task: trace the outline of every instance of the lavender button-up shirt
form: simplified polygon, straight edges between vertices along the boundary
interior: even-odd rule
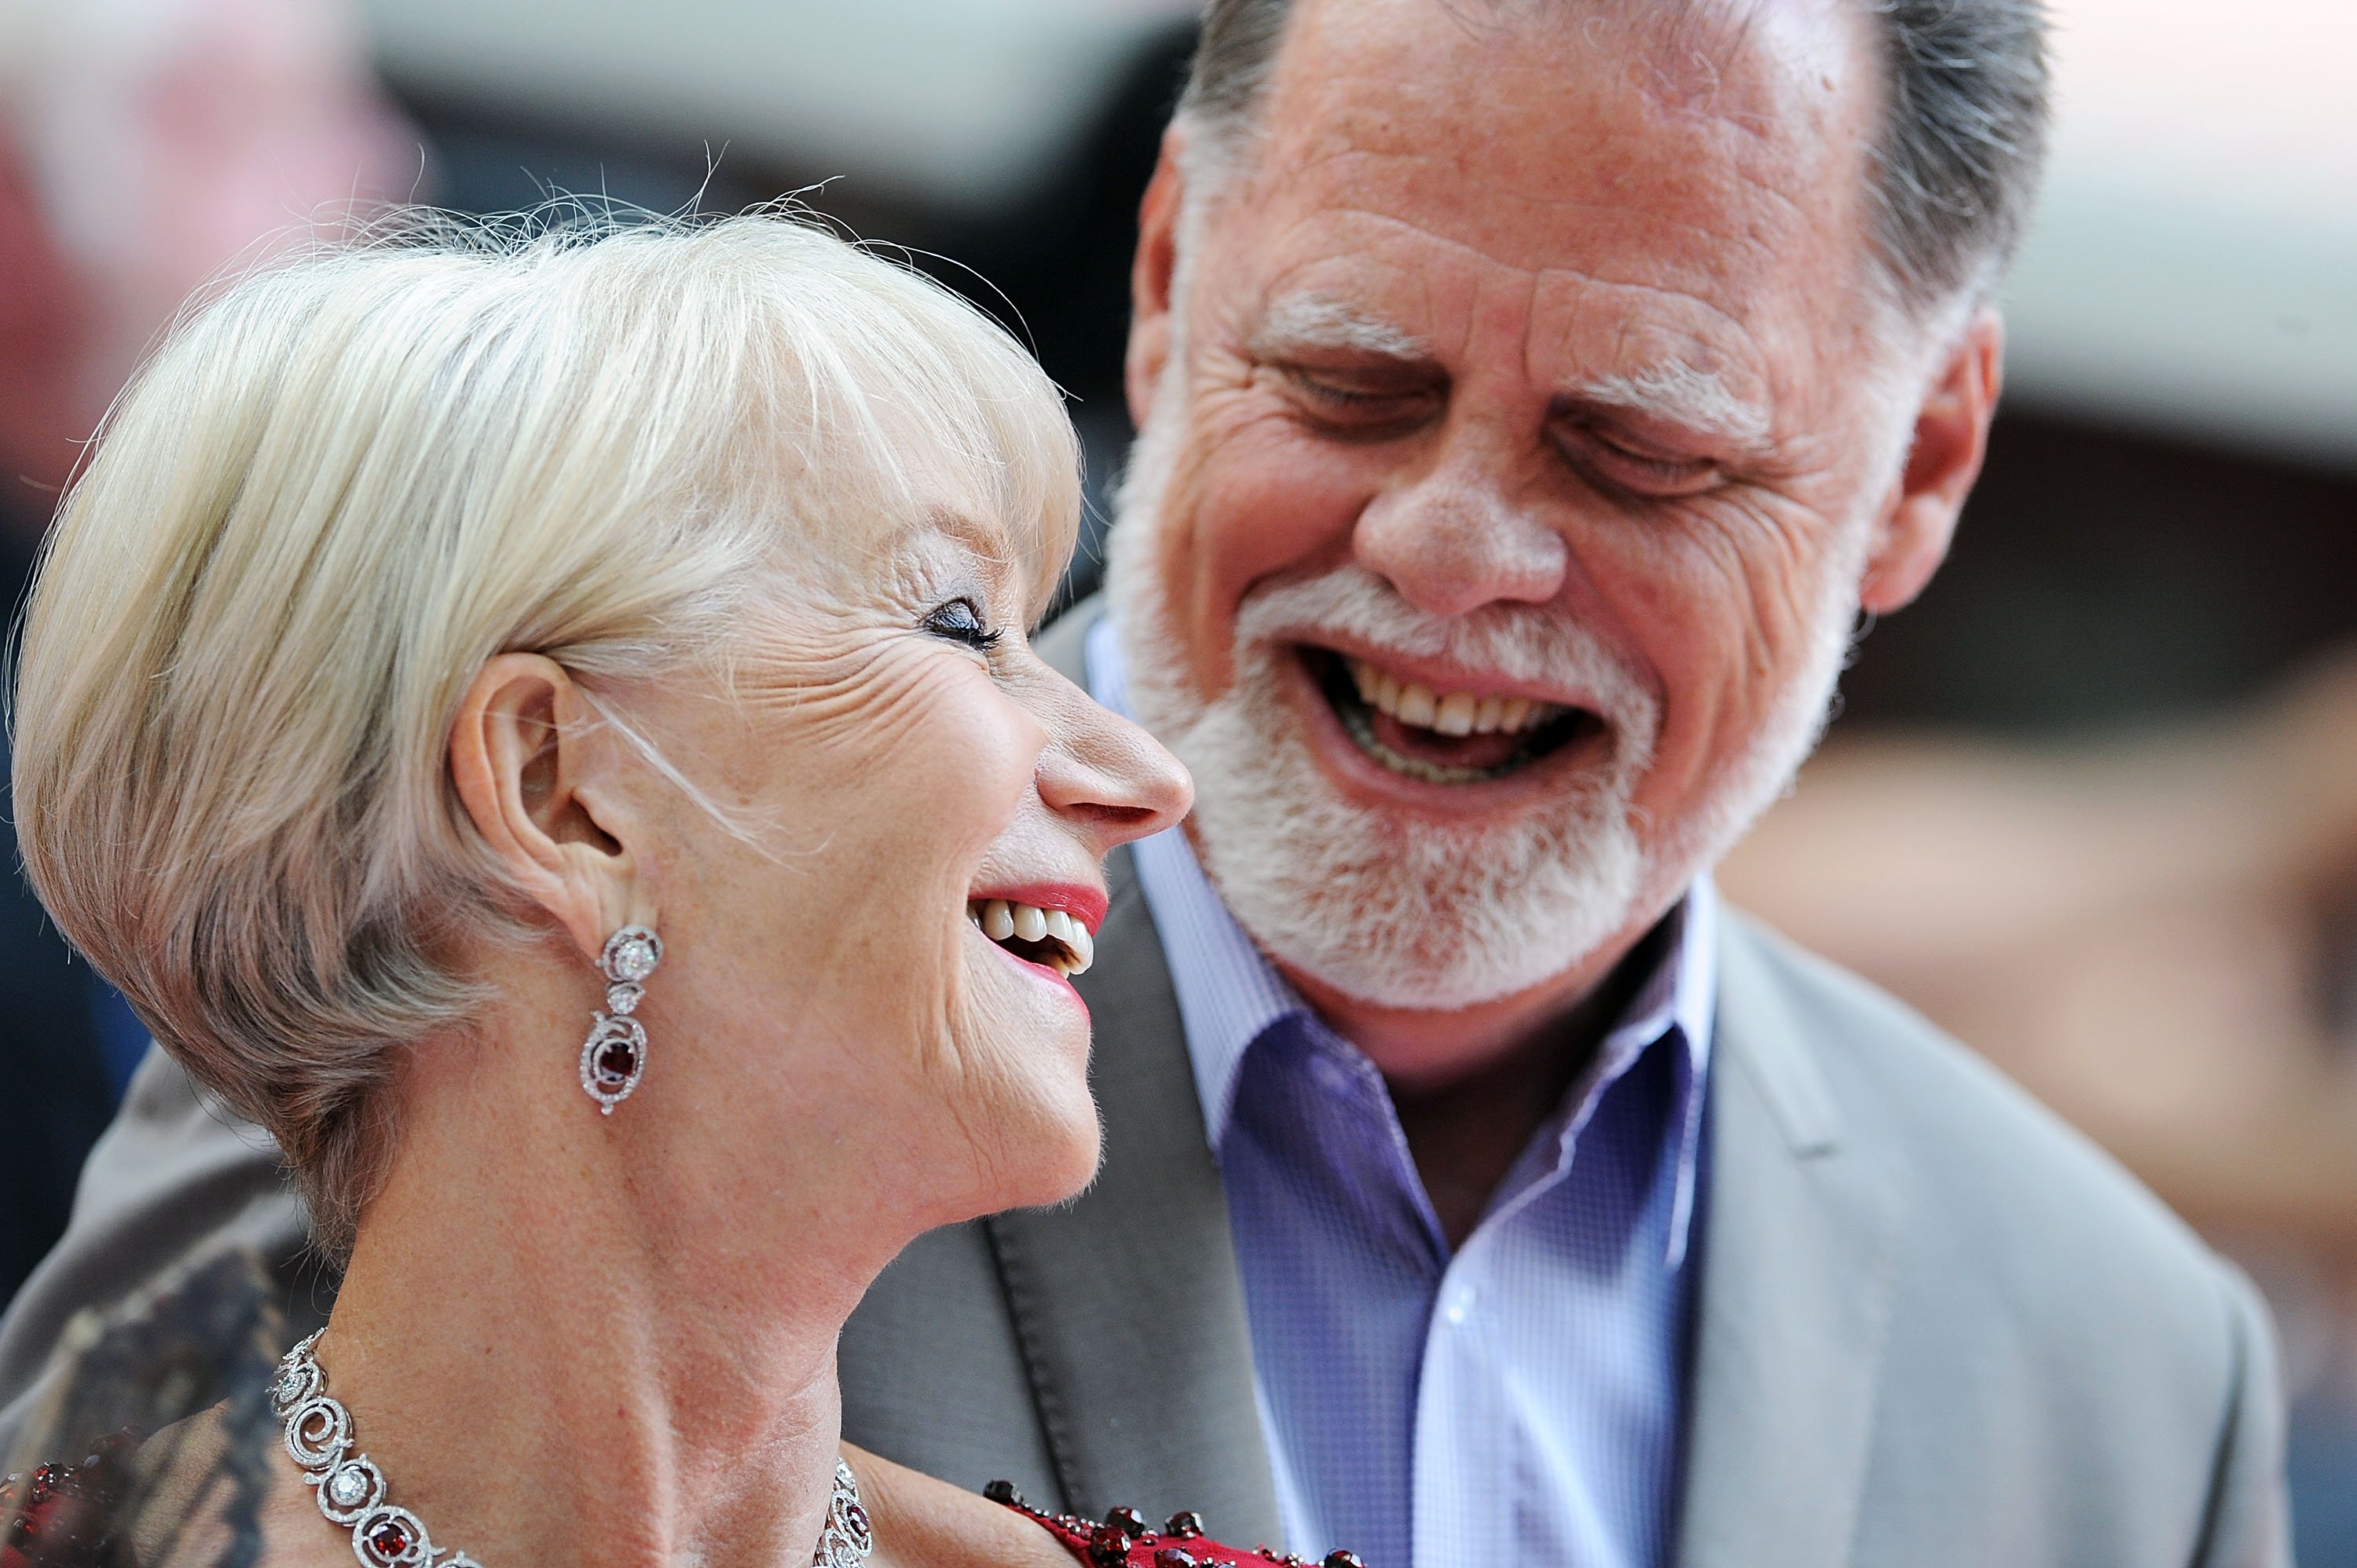
[[[1703,1122],[1716,992],[1716,894],[1705,877],[1676,909],[1657,965],[1555,1114],[1526,1147],[1462,1247],[1449,1248],[1425,1192],[1383,1079],[1366,1057],[1320,1021],[1256,950],[1211,889],[1182,833],[1173,829],[1134,846],[1137,875],[1168,961],[1209,1136],[1222,1173],[1250,1320],[1262,1419],[1291,1549],[1312,1557],[1348,1545],[1372,1568],[1497,1568],[1501,1563],[1652,1568],[1671,1561],[1684,1424],[1695,1235],[1708,1192]],[[1097,701],[1127,713],[1121,652],[1108,617],[1085,643],[1089,684]]]

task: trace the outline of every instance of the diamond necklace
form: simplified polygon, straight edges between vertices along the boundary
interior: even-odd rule
[[[349,1409],[326,1392],[326,1378],[313,1353],[322,1329],[303,1339],[284,1356],[270,1392],[274,1412],[283,1420],[285,1450],[304,1472],[304,1483],[317,1488],[317,1504],[326,1519],[350,1530],[355,1557],[368,1568],[480,1568],[465,1552],[434,1547],[425,1524],[414,1512],[388,1502],[386,1479],[378,1466],[363,1453],[354,1452],[353,1423]],[[872,1530],[852,1470],[838,1457],[825,1524],[812,1560],[814,1568],[859,1568],[873,1551]]]

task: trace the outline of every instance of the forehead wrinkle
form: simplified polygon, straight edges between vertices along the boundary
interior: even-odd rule
[[[1756,402],[1736,388],[1755,386],[1751,371],[1765,366],[1756,337],[1723,308],[1685,292],[1631,282],[1593,278],[1555,270],[1546,275],[1553,288],[1533,288],[1528,372],[1534,384],[1555,386],[1555,398],[1631,412],[1733,443],[1751,454],[1765,454],[1774,444],[1773,394]],[[1671,303],[1672,312],[1631,316],[1609,302],[1620,295]],[[1599,292],[1606,297],[1596,303],[1558,291],[1566,281]],[[1732,367],[1734,385],[1723,371],[1712,365]],[[1671,345],[1679,338],[1690,345],[1685,352]],[[1606,328],[1600,338],[1582,327]]]
[[[1315,189],[1308,171],[1329,166],[1341,170],[1335,182],[1339,188],[1350,184],[1351,166],[1417,165],[1441,170],[1455,188],[1476,182],[1491,189],[1497,199],[1483,218],[1513,206],[1563,217],[1594,213],[1617,218],[1641,217],[1647,228],[1722,242],[1740,242],[1745,237],[1698,217],[1661,211],[1660,203],[1620,191],[1544,191],[1496,174],[1474,176],[1433,150],[1351,146],[1295,161],[1288,190]],[[1320,200],[1311,217],[1358,219],[1467,252],[1484,260],[1525,270],[1544,265],[1544,262],[1510,260],[1494,252],[1487,236],[1451,233],[1429,225],[1434,214],[1422,210],[1412,216],[1381,206],[1329,197]],[[1808,221],[1815,218],[1796,197],[1770,180],[1739,169],[1737,174],[1746,187],[1770,195],[1794,220]],[[1641,133],[1617,132],[1596,138],[1600,147],[1616,142],[1648,147],[1653,140]],[[1530,236],[1515,233],[1512,238],[1526,242]],[[1420,204],[1412,190],[1407,201]]]
[[[1353,243],[1363,250],[1394,234],[1415,245],[1430,245],[1465,257],[1479,266],[1534,274],[1541,277],[1560,274],[1620,287],[1655,293],[1701,305],[1742,331],[1728,305],[1706,301],[1699,294],[1657,283],[1583,272],[1579,264],[1559,255],[1508,254],[1502,242],[1528,244],[1530,236],[1455,232],[1365,201],[1327,201],[1286,225],[1289,231],[1317,232],[1318,225],[1364,224],[1373,232]],[[1778,241],[1760,232],[1756,222],[1738,233],[1695,218],[1643,211],[1648,228],[1772,256]],[[1631,200],[1579,194],[1555,196],[1510,189],[1501,193],[1509,201],[1559,216],[1590,212],[1623,220],[1633,210]],[[1332,165],[1356,160],[1387,163],[1433,161],[1427,153],[1383,153],[1357,150],[1319,160]],[[1789,217],[1802,220],[1809,216],[1795,199],[1771,184],[1746,179],[1746,188],[1770,194]],[[1423,357],[1430,347],[1418,339],[1409,357]]]

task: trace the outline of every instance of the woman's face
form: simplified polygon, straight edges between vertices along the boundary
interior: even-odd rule
[[[919,520],[824,566],[798,566],[764,605],[728,685],[630,694],[627,704],[713,810],[670,789],[653,836],[662,852],[640,860],[667,948],[640,1014],[652,1038],[647,1079],[629,1107],[694,1139],[673,1161],[687,1203],[755,1202],[783,1188],[763,1149],[809,1151],[813,1136],[845,1169],[832,1201],[873,1206],[878,1230],[920,1229],[997,1208],[1057,1201],[1085,1185],[1097,1162],[1098,1123],[1086,1080],[1089,1015],[1065,972],[1088,956],[1106,908],[1103,861],[1113,847],[1176,822],[1191,795],[1181,767],[1143,731],[1101,708],[1033,654],[1025,638],[1037,571],[988,513],[944,501]]]

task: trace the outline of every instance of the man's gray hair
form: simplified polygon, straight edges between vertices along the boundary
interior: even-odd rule
[[[1902,302],[1918,313],[1993,288],[2017,247],[2035,197],[2047,140],[2049,92],[2043,0],[1858,0],[1880,29],[1886,114],[1874,150],[1878,252]],[[1250,137],[1282,40],[1292,0],[1210,0],[1178,115],[1207,144],[1197,151],[1221,162],[1233,158]]]

